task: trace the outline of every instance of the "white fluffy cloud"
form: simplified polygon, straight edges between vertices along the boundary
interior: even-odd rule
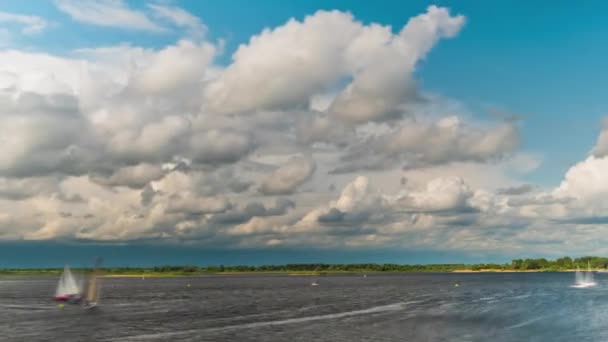
[[[260,35],[252,37],[249,44],[240,46],[233,56],[233,62],[206,91],[210,111],[230,113],[303,107],[316,95],[323,93],[347,79],[352,79],[340,93],[328,109],[330,113],[347,121],[361,122],[398,114],[400,104],[415,96],[415,88],[411,78],[416,62],[423,58],[440,37],[453,37],[464,24],[464,17],[450,15],[447,9],[430,6],[426,13],[411,19],[398,35],[392,34],[390,27],[375,24],[365,25],[355,20],[352,15],[336,11],[320,11],[305,18],[302,22],[292,19],[284,25],[272,30],[266,29]]]
[[[184,87],[199,87],[204,79],[207,70],[216,52],[216,47],[207,43],[198,44],[187,40],[181,40],[174,46],[170,46],[154,54],[143,60],[131,77],[130,85],[143,94],[152,94],[165,93],[168,91],[184,91]]]
[[[425,189],[422,191],[407,193],[397,199],[397,206],[403,209],[419,212],[431,212],[455,210],[466,210],[470,207],[468,201],[473,196],[472,192],[462,179],[457,177],[446,177],[432,180],[427,184]]]
[[[608,203],[603,199],[608,193],[608,157],[603,157],[599,158],[590,156],[583,161],[578,163],[569,169],[560,185],[555,191],[555,195],[566,197],[572,197],[589,202],[600,201],[604,203]]]
[[[394,116],[400,114],[400,105],[406,104],[414,99],[416,92],[412,76],[416,63],[423,58],[439,39],[452,37],[458,33],[464,23],[464,16],[451,16],[447,9],[430,6],[426,13],[413,18],[402,29],[398,35],[392,35],[389,28],[372,25],[363,28],[358,36],[353,39],[353,43],[347,48],[345,59],[354,70],[353,80],[338,96],[329,109],[331,113],[348,121],[363,122],[388,116]]]
[[[83,2],[56,0],[57,6],[76,20],[90,24],[158,32],[175,29],[184,35],[174,43],[153,50],[132,44],[79,49],[60,56],[30,51],[0,50],[0,80],[0,202],[0,239],[38,239],[71,238],[101,240],[171,239],[218,246],[376,246],[484,250],[511,248],[536,242],[548,249],[557,242],[539,242],[544,234],[559,242],[559,236],[549,228],[560,224],[575,230],[584,225],[601,232],[597,225],[605,215],[606,160],[604,131],[590,157],[569,170],[562,184],[555,191],[524,185],[520,177],[539,166],[541,158],[518,150],[518,125],[513,122],[478,122],[460,106],[448,106],[439,98],[419,90],[414,78],[417,65],[441,39],[455,37],[463,27],[466,18],[434,5],[395,30],[380,23],[363,24],[350,13],[323,10],[260,32],[238,48],[227,65],[220,65],[217,58],[223,46],[206,40],[206,28],[199,18],[177,7],[155,3],[135,10],[122,1]],[[29,25],[35,22],[5,17]]]

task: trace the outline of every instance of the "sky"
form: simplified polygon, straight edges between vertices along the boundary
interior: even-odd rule
[[[603,42],[608,30],[601,15],[608,5],[597,0],[574,6],[566,2],[454,1],[293,1],[279,4],[275,1],[185,1],[61,0],[28,2],[11,0],[0,3],[0,211],[0,245],[8,256],[0,266],[51,266],[95,254],[107,254],[114,265],[185,263],[214,264],[304,262],[451,262],[506,261],[513,257],[606,254],[608,238],[608,123],[605,119],[606,46]]]

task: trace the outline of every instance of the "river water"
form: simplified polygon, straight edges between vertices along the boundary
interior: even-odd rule
[[[89,310],[67,305],[61,309],[52,299],[58,277],[0,277],[0,341],[430,341],[608,341],[608,275],[596,275],[597,287],[573,288],[574,274],[565,273],[426,274],[400,274],[336,275],[320,277],[271,275],[240,275],[162,278],[106,278],[102,280],[102,299],[99,307]],[[315,279],[319,286],[310,286]]]

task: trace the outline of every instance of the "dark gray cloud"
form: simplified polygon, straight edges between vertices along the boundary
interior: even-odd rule
[[[141,192],[140,197],[141,195],[141,205],[144,206],[148,206],[156,195],[157,193],[150,184],[147,184]]]
[[[43,176],[55,174],[81,175],[85,173],[90,169],[97,158],[97,154],[92,152],[98,147],[95,141],[95,137],[87,120],[82,116],[78,107],[78,99],[72,96],[64,95],[45,95],[27,92],[14,96],[0,94],[0,142],[5,147],[0,163],[0,175],[17,178]]]
[[[386,222],[387,217],[386,213],[379,211],[375,212],[371,210],[359,210],[352,212],[343,212],[335,208],[331,208],[327,213],[319,216],[318,222],[324,225],[363,225],[371,223],[377,224]]]
[[[176,194],[169,196],[168,206],[165,213],[172,214],[182,214],[198,216],[206,214],[221,213],[226,211],[232,208],[232,204],[226,199],[222,197],[197,197],[189,195],[190,196],[182,196]]]
[[[57,196],[61,201],[69,203],[86,203],[87,201],[79,194],[64,194],[63,192],[59,192],[58,194],[57,192]]]
[[[520,195],[528,193],[533,191],[534,189],[535,188],[531,185],[527,184],[511,187],[498,189],[496,193],[503,195]]]
[[[579,217],[574,217],[570,218],[560,219],[553,220],[553,222],[564,224],[587,225],[603,225],[608,224],[608,216],[581,216]]]
[[[230,224],[239,224],[247,222],[253,217],[277,216],[285,214],[290,208],[295,208],[295,203],[288,199],[284,198],[280,198],[275,201],[273,206],[268,208],[263,204],[259,202],[251,202],[240,208],[233,208],[233,210],[220,214],[214,215],[209,222],[214,223],[227,225]]]
[[[318,221],[322,223],[331,223],[340,222],[344,219],[345,213],[335,208],[331,208],[327,213],[323,214],[318,217]]]
[[[94,173],[90,174],[90,179],[99,184],[113,187],[120,186],[124,186],[135,189],[140,189],[144,187],[152,181],[160,180],[165,175],[166,171],[162,169],[161,165],[147,164],[138,164],[140,165],[128,166],[115,170],[111,175],[105,176]]]
[[[556,197],[552,195],[548,194],[542,194],[544,195],[518,198],[510,198],[507,202],[509,206],[516,207],[531,205],[541,205],[562,204],[566,204],[574,201],[574,198],[568,197]]]
[[[259,189],[261,193],[268,195],[283,195],[293,193],[296,189],[298,187],[311,178],[316,168],[316,164],[313,159],[307,158],[295,158],[281,166],[266,178],[262,183]]]
[[[191,156],[195,162],[216,164],[233,163],[239,160],[255,148],[255,142],[252,136],[246,133],[230,130],[209,130],[209,131],[194,133],[190,140]]]
[[[11,200],[22,200],[39,195],[48,195],[60,191],[57,185],[58,179],[54,177],[36,177],[34,178],[23,178],[19,179],[5,178],[0,178],[0,198],[3,198]]]
[[[331,171],[331,173],[347,173],[359,170],[380,170],[402,165],[404,169],[409,169],[446,164],[454,162],[486,162],[500,159],[514,151],[520,142],[516,126],[505,123],[485,129],[468,125],[456,117],[447,117],[435,122],[416,121],[412,119],[403,121],[399,126],[391,128],[388,132],[382,132],[363,139],[357,143],[350,146],[341,158],[342,164]]]

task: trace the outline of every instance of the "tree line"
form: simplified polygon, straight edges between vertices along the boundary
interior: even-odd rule
[[[292,273],[310,273],[365,272],[447,272],[467,270],[475,271],[486,270],[521,271],[531,270],[550,271],[572,270],[578,268],[585,269],[589,267],[596,269],[608,269],[608,258],[592,256],[586,256],[577,258],[563,257],[552,260],[541,258],[514,259],[510,263],[448,264],[380,264],[375,263],[337,264],[315,263],[249,266],[245,265],[233,266],[222,265],[212,266],[199,266],[193,265],[144,267],[108,267],[103,270],[108,274],[177,274],[232,273],[263,272]],[[46,269],[0,269],[0,274],[54,274],[61,273],[62,268],[50,268]],[[74,269],[74,271],[88,272],[90,269]]]

